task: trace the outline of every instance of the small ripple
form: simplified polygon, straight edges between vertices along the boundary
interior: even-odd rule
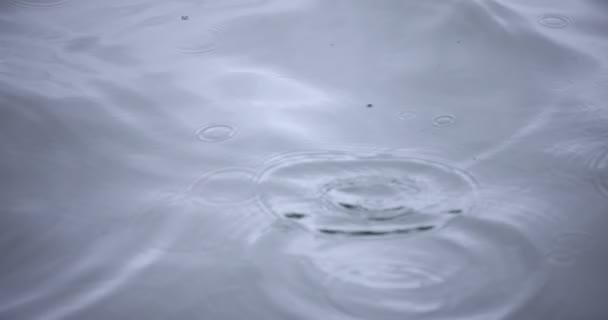
[[[564,28],[568,26],[570,22],[569,19],[563,16],[554,14],[548,14],[540,17],[538,21],[542,25],[546,27],[559,29]]]
[[[260,193],[258,198],[262,207],[279,218],[291,221],[308,230],[328,235],[371,236],[412,234],[432,230],[444,225],[454,218],[472,209],[477,187],[475,180],[467,173],[443,163],[425,159],[397,157],[386,154],[347,154],[326,152],[299,154],[284,157],[264,170],[258,180]]]
[[[433,125],[436,127],[446,127],[451,125],[455,123],[456,118],[452,115],[442,115],[435,117],[433,120]]]
[[[272,232],[259,239],[253,257],[262,272],[264,289],[278,306],[282,306],[299,315],[321,314],[325,317],[333,319],[345,314],[360,319],[398,320],[405,319],[485,319],[490,314],[493,319],[506,319],[525,305],[540,289],[544,280],[542,274],[543,260],[537,249],[522,235],[506,225],[469,217],[464,217],[437,232],[409,238],[384,238],[375,242],[360,238],[335,242],[335,238],[315,237],[303,232],[291,234]]]
[[[236,128],[229,125],[215,124],[217,125],[210,125],[202,128],[196,131],[196,135],[201,141],[208,142],[222,142],[227,140],[233,137],[237,132]]]
[[[208,204],[223,205],[236,205],[253,200],[255,196],[255,173],[246,169],[240,168],[225,168],[220,170],[214,171],[206,174],[194,183],[190,189],[189,193],[196,199]]]
[[[216,47],[217,30],[212,28],[204,30],[191,37],[185,42],[178,46],[179,51],[185,54],[190,54],[195,55],[208,53],[214,51]]]
[[[417,116],[415,112],[413,111],[403,111],[399,113],[399,119],[404,120],[411,120],[416,118]]]
[[[70,1],[71,0],[14,0],[16,4],[22,7],[31,8],[47,8],[63,6],[66,3]]]

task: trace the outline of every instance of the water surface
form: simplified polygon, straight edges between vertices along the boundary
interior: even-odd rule
[[[608,289],[604,274],[608,263],[605,230],[608,208],[608,40],[608,6],[604,0],[561,1],[537,0],[346,1],[292,0],[107,0],[7,0],[0,3],[0,245],[0,319],[331,319],[605,320],[608,312],[604,302]]]

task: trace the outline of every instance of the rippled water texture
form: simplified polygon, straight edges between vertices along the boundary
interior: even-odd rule
[[[539,0],[443,0],[439,1],[253,0],[0,0],[0,292],[0,319],[85,319],[444,320],[608,320],[606,271],[608,267],[608,104],[608,3],[604,0],[559,1]]]
[[[358,155],[354,153],[287,154],[262,173],[259,183],[260,200],[263,207],[281,218],[291,219],[314,232],[359,236],[410,234],[439,228],[454,218],[471,210],[477,188],[475,180],[465,172],[439,162],[423,159],[378,155]]]

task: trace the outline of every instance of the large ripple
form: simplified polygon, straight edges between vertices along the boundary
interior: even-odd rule
[[[374,236],[394,234],[411,234],[438,228],[458,216],[471,210],[474,204],[477,183],[467,172],[438,161],[417,158],[369,154],[345,154],[333,152],[289,154],[272,164],[259,177],[259,199],[264,208],[281,218],[290,220],[311,231],[325,234],[359,236]]]

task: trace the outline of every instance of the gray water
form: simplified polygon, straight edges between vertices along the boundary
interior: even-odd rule
[[[0,9],[0,319],[181,319],[236,320],[332,319],[603,320],[608,317],[607,245],[608,179],[608,2],[604,0],[443,0],[439,1],[253,0],[3,0]]]

